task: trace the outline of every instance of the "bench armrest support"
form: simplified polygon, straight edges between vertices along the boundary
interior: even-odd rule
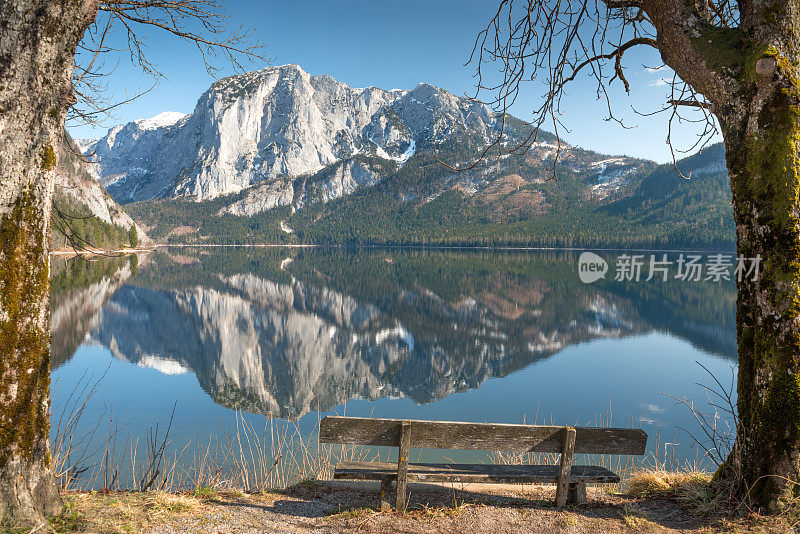
[[[569,491],[569,482],[575,447],[576,431],[574,427],[566,427],[564,440],[560,460],[560,465],[558,477],[556,497],[556,503],[557,507],[562,507],[567,503]]]
[[[396,487],[396,508],[399,513],[404,513],[406,506],[406,493],[408,466],[408,461],[411,439],[411,424],[407,421],[402,421],[398,457],[398,463]]]

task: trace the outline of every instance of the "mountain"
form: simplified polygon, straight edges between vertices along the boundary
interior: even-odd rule
[[[58,159],[54,196],[53,229],[51,235],[51,250],[64,250],[72,249],[68,237],[84,247],[115,248],[127,247],[149,242],[149,238],[145,233],[92,176],[90,172],[90,165],[80,154],[80,146],[66,134]]]
[[[661,206],[664,218],[655,218],[643,184],[653,184],[652,176],[671,172],[646,160],[600,154],[564,143],[548,132],[540,132],[527,152],[514,155],[484,151],[502,133],[502,142],[509,147],[528,138],[531,127],[514,117],[496,118],[487,106],[425,83],[411,90],[355,89],[326,75],[312,76],[294,64],[233,76],[216,82],[200,97],[191,115],[170,113],[113,127],[102,139],[80,143],[86,152],[95,154],[92,171],[118,203],[129,204],[130,211],[158,241],[208,243],[401,243],[567,245],[686,245],[708,247],[731,246],[735,238],[730,208],[729,186],[697,200],[696,191],[725,180],[724,165],[686,184],[672,180],[674,204]],[[689,207],[699,218],[685,217],[676,206]]]
[[[414,90],[385,90],[374,87],[355,89],[326,75],[312,76],[294,64],[233,76],[216,82],[199,99],[192,114],[169,113],[111,128],[102,139],[80,143],[86,153],[95,153],[97,177],[119,203],[181,196],[203,201],[259,185],[228,211],[241,214],[255,212],[249,198],[266,198],[269,206],[330,200],[352,192],[358,187],[377,183],[391,169],[399,168],[419,151],[431,152],[444,143],[455,142],[461,152],[483,148],[497,136],[502,125],[487,106],[428,84],[419,84]],[[573,163],[592,173],[598,194],[604,193],[638,162],[629,158],[607,158],[598,156],[589,161]],[[555,150],[554,137],[548,134],[536,145],[538,158],[545,159]],[[509,143],[519,137],[520,121],[505,124]],[[306,187],[297,187],[290,179],[305,176]],[[570,159],[569,147],[564,146],[565,158]]]

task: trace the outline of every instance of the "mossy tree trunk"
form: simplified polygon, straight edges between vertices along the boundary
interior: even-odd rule
[[[714,27],[704,19],[695,0],[640,0],[657,31],[657,43],[664,62],[706,100],[721,126],[726,148],[737,233],[738,253],[748,258],[763,257],[759,278],[745,277],[738,283],[737,320],[739,357],[738,398],[739,425],[735,449],[717,476],[734,476],[749,499],[773,511],[783,509],[800,491],[800,0],[750,0],[737,2],[740,20],[737,28]]]
[[[727,159],[732,188],[739,254],[749,258],[759,255],[764,259],[758,280],[749,275],[738,282],[737,329],[739,355],[738,408],[740,423],[736,450],[725,469],[732,468],[746,485],[741,489],[757,502],[775,511],[800,494],[800,106],[800,88],[793,77],[782,77],[780,84],[769,78],[762,83],[770,89],[758,92],[759,98],[753,99],[748,113],[737,123],[724,125]],[[775,59],[760,59],[757,75],[772,78],[779,68]]]
[[[52,471],[49,444],[49,249],[50,216],[57,149],[62,141],[66,111],[72,101],[71,79],[75,50],[83,31],[96,15],[98,5],[90,0],[9,0],[0,2],[0,530],[28,526],[49,530],[42,516],[59,512],[62,506]]]
[[[747,276],[738,282],[737,329],[739,355],[738,398],[739,424],[736,447],[722,473],[734,476],[743,483],[741,490],[748,498],[772,511],[780,511],[800,494],[800,77],[800,36],[798,32],[798,2],[764,2],[758,17],[744,35],[734,35],[729,44],[736,53],[746,53],[738,60],[738,84],[729,101],[720,103],[718,112],[725,141],[737,232],[738,254],[751,258],[759,255],[763,258],[762,269],[757,281]]]

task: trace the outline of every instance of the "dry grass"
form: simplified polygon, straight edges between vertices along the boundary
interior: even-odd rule
[[[682,469],[677,471],[668,471],[661,468],[649,468],[636,471],[630,474],[625,483],[627,487],[627,495],[635,497],[647,497],[657,495],[673,497],[683,501],[691,501],[697,494],[709,491],[711,482],[711,473],[693,468]]]
[[[95,491],[116,492],[125,491],[188,492],[201,496],[220,492],[258,493],[284,489],[305,480],[331,480],[336,462],[379,459],[366,447],[320,444],[317,438],[319,421],[312,435],[303,435],[297,422],[281,420],[270,416],[264,418],[263,427],[256,427],[252,420],[237,412],[235,429],[220,427],[219,433],[180,444],[171,443],[169,433],[171,422],[159,431],[158,424],[144,435],[122,438],[111,414],[106,414],[108,422],[107,436],[100,438],[104,421],[95,422],[87,434],[78,436],[79,423],[88,402],[97,389],[97,381],[84,377],[79,382],[55,425],[56,435],[52,441],[54,469],[61,491]]]
[[[209,532],[247,534],[265,532],[405,532],[409,534],[436,532],[535,532],[539,534],[614,532],[621,534],[695,532],[702,534],[740,533],[751,534],[791,532],[793,525],[786,518],[757,516],[729,517],[722,515],[699,516],[692,507],[677,499],[685,482],[689,487],[697,483],[696,477],[673,478],[665,485],[663,477],[642,476],[635,498],[626,494],[610,495],[601,491],[593,491],[587,504],[557,509],[551,505],[552,492],[544,488],[514,491],[498,489],[460,494],[457,501],[451,500],[448,488],[432,489],[414,488],[411,509],[407,514],[382,513],[375,510],[375,488],[358,489],[320,483],[307,483],[280,493],[246,494],[215,493],[204,497],[156,492],[66,493],[67,512],[52,522],[57,532],[67,533],[110,532]]]
[[[730,500],[726,492],[712,484],[712,475],[706,471],[695,467],[688,467],[672,471],[668,471],[660,467],[637,470],[630,474],[624,482],[626,489],[625,495],[639,499],[648,498],[666,498],[674,500],[691,509],[696,513],[705,516],[717,514],[730,508]]]
[[[130,492],[121,493],[79,492],[71,492],[63,495],[65,504],[65,512],[50,521],[57,532],[91,532],[124,533],[145,531],[156,525],[168,523],[178,517],[199,516],[207,511],[202,500],[190,495],[159,492],[146,492],[142,493]]]
[[[622,519],[627,526],[639,532],[644,532],[658,530],[658,526],[655,522],[653,516],[645,510],[633,503],[625,503],[623,506],[623,515]]]
[[[693,466],[688,466],[681,469],[671,471],[660,468],[647,468],[632,472],[624,482],[627,490],[622,494],[635,500],[625,506],[625,522],[631,526],[636,525],[644,527],[650,519],[647,512],[643,510],[643,503],[651,505],[660,501],[669,501],[677,504],[688,513],[702,519],[707,524],[713,526],[712,532],[780,533],[797,532],[800,525],[800,508],[795,505],[790,506],[779,515],[765,515],[749,507],[746,500],[734,494],[730,482],[715,482],[711,473]]]

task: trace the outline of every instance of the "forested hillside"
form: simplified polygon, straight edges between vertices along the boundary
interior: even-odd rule
[[[53,201],[53,213],[51,239],[51,249],[56,250],[68,250],[74,248],[91,248],[114,249],[137,246],[148,241],[148,237],[96,181],[89,172],[87,163],[70,137],[66,135],[58,156],[57,177]]]
[[[133,216],[144,223],[157,241],[176,243],[303,243],[570,246],[606,246],[732,248],[736,241],[730,201],[730,190],[724,164],[724,150],[721,143],[677,163],[686,179],[677,173],[674,165],[644,165],[617,186],[602,191],[603,180],[576,170],[576,158],[597,159],[592,152],[573,149],[573,157],[557,166],[554,176],[550,167],[532,155],[505,157],[484,162],[487,168],[502,166],[499,176],[476,191],[468,187],[484,169],[454,173],[429,153],[419,153],[376,185],[361,188],[344,197],[308,205],[294,211],[287,205],[247,217],[218,213],[238,195],[201,202],[166,200],[134,203],[126,206]],[[439,158],[456,157],[441,147]],[[314,176],[301,178],[313,181]]]

